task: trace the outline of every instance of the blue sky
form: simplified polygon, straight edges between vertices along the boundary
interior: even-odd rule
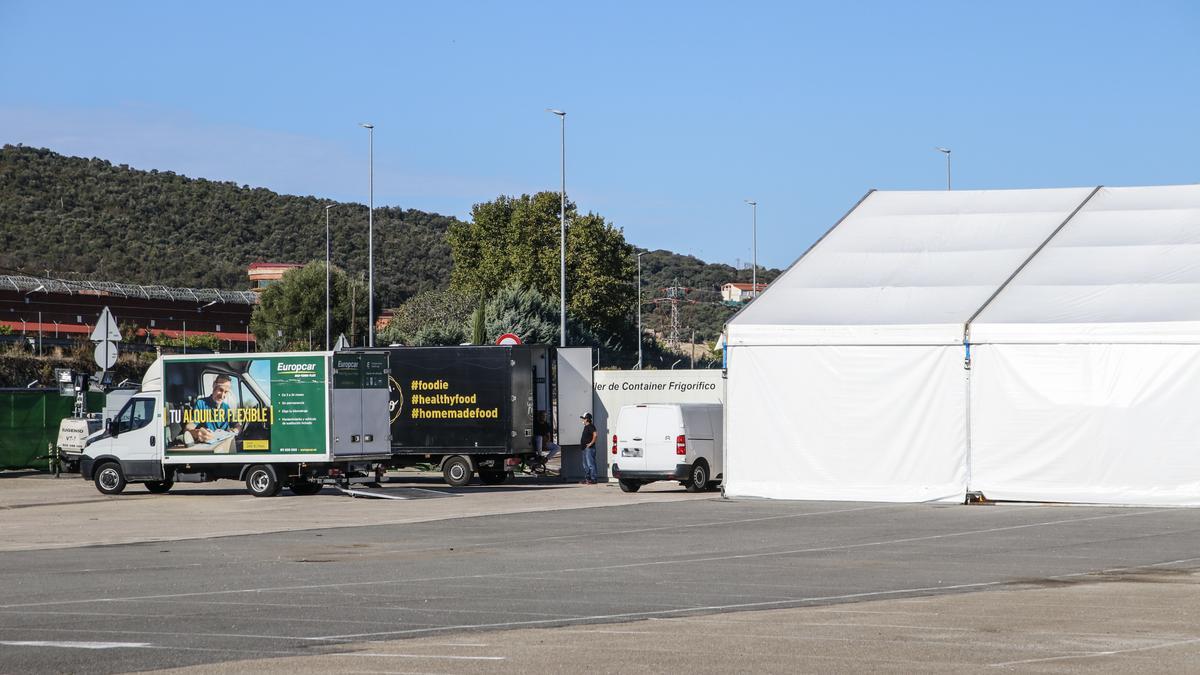
[[[868,189],[944,189],[944,160],[934,146],[953,148],[955,188],[1200,183],[1200,2],[782,2],[778,3],[282,2],[73,2],[0,0],[0,142],[49,147],[55,151],[301,194],[366,202],[368,140],[358,121],[375,122],[376,202],[467,217],[472,203],[559,186],[559,123],[545,107],[567,110],[567,192],[572,199],[623,228],[630,242],[730,263],[751,258],[749,197],[758,200],[759,264],[785,267]]]

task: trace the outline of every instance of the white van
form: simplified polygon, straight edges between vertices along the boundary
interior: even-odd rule
[[[636,492],[643,484],[665,480],[679,480],[691,493],[715,489],[723,476],[723,417],[721,404],[704,403],[627,405],[621,408],[610,441],[610,462],[612,475],[618,479],[623,492]]]

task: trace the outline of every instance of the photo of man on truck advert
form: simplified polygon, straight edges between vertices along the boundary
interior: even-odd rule
[[[164,428],[168,454],[222,455],[240,453],[325,453],[326,377],[324,359],[318,356],[223,358],[212,357],[166,362],[164,369]]]

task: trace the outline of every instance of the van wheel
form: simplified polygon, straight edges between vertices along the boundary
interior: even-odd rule
[[[154,494],[163,494],[169,491],[173,486],[173,481],[153,481],[145,483],[146,490]]]
[[[640,488],[642,484],[636,481],[625,479],[621,479],[619,482],[620,488],[623,492],[632,493],[637,492]]]
[[[322,484],[315,481],[305,480],[293,480],[288,487],[293,494],[300,496],[307,496],[316,494],[323,488]]]
[[[247,472],[245,480],[248,492],[256,497],[274,497],[282,488],[272,468],[266,465],[253,465]]]
[[[508,478],[508,473],[501,471],[486,471],[480,470],[479,476],[482,483],[486,485],[498,485],[504,483]]]
[[[446,460],[443,465],[443,473],[445,482],[449,485],[455,487],[463,487],[470,483],[473,471],[468,460],[461,456],[455,456]]]
[[[708,486],[709,472],[707,464],[703,459],[698,459],[692,466],[686,486],[686,490],[693,493],[705,491]]]
[[[94,482],[99,492],[108,495],[113,495],[121,493],[125,489],[127,482],[117,462],[106,462],[94,471]]]

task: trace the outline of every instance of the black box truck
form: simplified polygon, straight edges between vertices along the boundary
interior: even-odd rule
[[[484,484],[500,484],[510,477],[515,469],[535,454],[534,422],[540,411],[554,427],[554,348],[542,345],[513,345],[507,346],[413,347],[379,347],[390,356],[390,405],[392,468],[428,464],[438,465],[448,485],[463,486],[477,473]]]

